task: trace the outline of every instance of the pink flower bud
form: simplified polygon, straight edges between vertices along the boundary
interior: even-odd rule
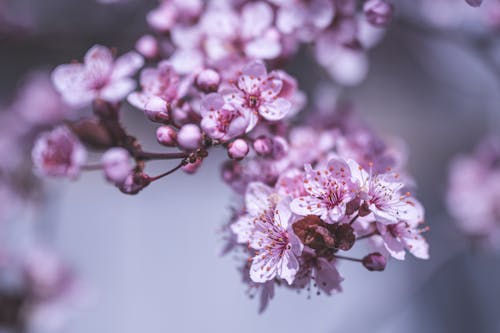
[[[104,168],[104,172],[107,180],[118,186],[122,184],[132,171],[133,167],[131,163],[131,158],[129,153],[126,149],[118,147],[110,149],[106,151],[102,157],[102,161]]]
[[[200,146],[201,141],[201,137],[202,137],[200,128],[194,124],[187,124],[183,125],[177,134],[177,141],[181,147],[187,150],[194,150]]]
[[[159,52],[158,42],[157,41],[153,36],[149,35],[144,35],[136,42],[135,47],[137,51],[147,58],[153,58],[157,56]]]
[[[215,71],[211,69],[205,69],[199,73],[196,79],[196,83],[199,89],[205,92],[216,92],[220,83],[220,75]]]
[[[182,167],[181,169],[185,172],[189,174],[194,174],[198,169],[201,165],[202,161],[202,159],[198,158],[194,163],[190,163]]]
[[[151,182],[150,177],[143,173],[130,173],[119,187],[120,191],[125,194],[129,194],[131,195],[136,194],[143,189],[148,186]]]
[[[174,129],[169,126],[162,126],[157,129],[156,133],[157,141],[161,144],[163,145],[172,147],[177,145],[177,133]]]
[[[382,271],[384,270],[386,266],[387,260],[383,255],[378,252],[374,252],[366,256],[362,259],[362,263],[364,267],[368,269],[370,271]]]
[[[236,139],[235,141],[231,142],[228,146],[228,156],[233,159],[237,160],[241,160],[247,155],[249,151],[249,147],[246,141],[242,139]]]
[[[256,153],[261,156],[268,156],[272,153],[272,149],[273,143],[272,139],[266,136],[260,136],[253,142],[253,147]]]
[[[364,4],[363,9],[368,21],[373,25],[378,27],[382,27],[386,26],[391,22],[393,13],[393,9],[392,5],[384,0],[367,0]]]

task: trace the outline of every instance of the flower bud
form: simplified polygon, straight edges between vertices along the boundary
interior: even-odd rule
[[[393,13],[393,9],[392,5],[384,0],[368,0],[364,3],[363,10],[369,23],[373,25],[378,27],[382,27],[386,26],[391,22]]]
[[[366,256],[362,259],[362,263],[364,267],[368,269],[370,271],[383,271],[385,268],[387,263],[387,259],[381,254],[379,252],[375,252]]]
[[[136,194],[143,189],[148,186],[151,182],[151,178],[143,173],[130,173],[119,187],[120,191],[125,194],[129,194],[131,195]]]
[[[181,169],[185,172],[189,174],[194,174],[198,169],[201,166],[202,160],[203,159],[199,158],[193,163],[190,163],[183,166]]]
[[[242,160],[248,153],[249,151],[249,147],[246,141],[242,139],[236,139],[235,141],[231,142],[228,146],[228,156],[232,159],[238,160]]]
[[[199,73],[196,79],[196,83],[199,89],[207,93],[210,92],[216,92],[220,83],[220,75],[215,71],[211,69],[205,69]]]
[[[161,144],[163,145],[172,147],[177,145],[177,133],[174,129],[169,126],[162,126],[157,129],[156,133],[157,141]]]
[[[108,150],[104,153],[102,157],[102,161],[104,169],[104,173],[107,180],[112,183],[119,186],[124,182],[131,172],[133,168],[130,159],[131,158],[129,153],[125,148],[116,147]]]
[[[271,154],[272,150],[273,143],[272,139],[266,136],[260,136],[253,142],[253,147],[256,153],[261,156],[268,156]]]
[[[194,150],[200,146],[202,136],[200,128],[194,124],[187,124],[182,126],[177,135],[177,141],[181,147],[187,150]]]
[[[152,36],[150,35],[144,35],[136,42],[135,47],[137,51],[147,58],[153,58],[157,56],[159,52],[159,48],[157,40]]]

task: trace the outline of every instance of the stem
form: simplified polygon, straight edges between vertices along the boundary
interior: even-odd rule
[[[334,255],[334,258],[346,260],[351,261],[358,262],[362,262],[362,260],[360,259],[348,257],[338,255]]]
[[[351,225],[354,223],[359,216],[359,213],[357,213],[349,223]]]
[[[357,237],[356,240],[360,240],[365,239],[378,234],[378,230],[377,232],[376,230],[368,234],[361,236]]]
[[[184,159],[181,163],[172,169],[168,171],[150,179],[151,183],[153,181],[155,181],[171,174],[172,173],[173,173],[179,169],[183,166],[185,165]]]
[[[136,158],[140,160],[162,160],[179,159],[183,159],[188,157],[190,155],[187,153],[155,153],[139,151],[136,155]]]

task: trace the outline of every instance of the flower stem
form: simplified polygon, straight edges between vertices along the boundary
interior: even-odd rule
[[[86,165],[84,165],[80,168],[83,170],[86,171],[92,171],[101,170],[103,169],[103,165],[101,164],[90,164]]]
[[[154,177],[150,178],[150,182],[155,181],[169,175],[173,173],[179,169],[184,165],[185,165],[185,161],[183,160],[181,163],[172,169],[166,172]]]
[[[377,232],[376,230],[368,234],[357,237],[356,240],[358,240],[365,239],[378,234],[378,230]]]
[[[182,152],[176,153],[155,153],[139,151],[140,152],[137,152],[136,158],[140,160],[162,160],[179,159],[183,159],[189,156],[189,154],[187,153]]]
[[[362,262],[362,259],[353,258],[344,256],[336,255],[334,255],[335,258],[340,259],[352,261],[357,262]]]

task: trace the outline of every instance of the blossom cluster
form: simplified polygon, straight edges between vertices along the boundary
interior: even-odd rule
[[[318,106],[309,110],[310,117],[300,126],[292,121],[307,104],[306,94],[300,90],[298,80],[284,70],[285,63],[294,58],[301,47],[312,47],[315,62],[325,69],[338,84],[351,85],[359,83],[368,72],[366,50],[380,38],[392,15],[392,5],[384,0],[368,0],[360,7],[355,0],[244,1],[226,0],[201,1],[165,0],[146,17],[155,34],[140,37],[134,50],[117,57],[115,50],[97,44],[88,50],[81,63],[75,62],[58,66],[52,73],[52,81],[65,102],[77,110],[92,106],[91,117],[83,111],[58,126],[40,135],[32,151],[32,158],[36,168],[43,175],[76,179],[83,170],[102,170],[106,180],[127,194],[136,194],[150,184],[179,170],[195,173],[212,149],[218,147],[225,149],[229,158],[222,168],[222,179],[244,199],[227,229],[230,233],[228,248],[243,252],[252,259],[243,265],[244,280],[254,287],[261,287],[265,306],[276,284],[285,284],[294,289],[308,288],[312,283],[327,294],[341,290],[342,277],[336,268],[340,259],[361,262],[368,270],[383,271],[389,256],[403,261],[407,250],[418,258],[428,258],[428,245],[421,235],[425,209],[409,191],[412,181],[405,171],[405,155],[398,145],[388,145],[347,110],[334,112],[335,103],[308,103]],[[144,113],[145,118],[157,124],[155,136],[162,149],[158,152],[144,151],[138,138],[129,134],[121,121],[122,105],[125,101]],[[369,239],[374,249],[362,258],[343,256],[360,239]],[[177,160],[175,166],[158,175],[148,175],[146,168],[150,160]],[[89,150],[101,152],[100,159],[91,161]],[[137,73],[139,77],[139,89],[134,78]]]
[[[262,290],[261,309],[265,308],[275,285],[285,285],[292,289],[317,288],[318,293],[330,294],[341,290],[341,283],[343,279],[337,269],[339,259],[361,262],[370,271],[384,271],[389,256],[404,261],[406,250],[421,259],[428,259],[428,245],[421,233],[427,229],[421,226],[424,222],[424,209],[417,199],[408,191],[412,181],[404,172],[404,153],[395,146],[388,145],[362,124],[350,112],[341,116],[331,115],[329,124],[325,121],[309,127],[296,127],[281,135],[261,137],[254,141],[255,155],[243,163],[228,165],[223,169],[223,177],[244,200],[242,207],[237,209],[228,228],[230,234],[228,248],[244,254],[249,258],[244,264],[242,271],[253,292]],[[352,249],[356,242],[367,238],[372,251],[362,258],[347,257],[343,254]]]
[[[457,156],[451,163],[449,177],[449,184],[447,196],[448,211],[455,219],[461,231],[472,239],[476,240],[489,247],[499,248],[500,240],[500,139],[496,136],[491,136],[484,139],[478,146],[473,154]]]

